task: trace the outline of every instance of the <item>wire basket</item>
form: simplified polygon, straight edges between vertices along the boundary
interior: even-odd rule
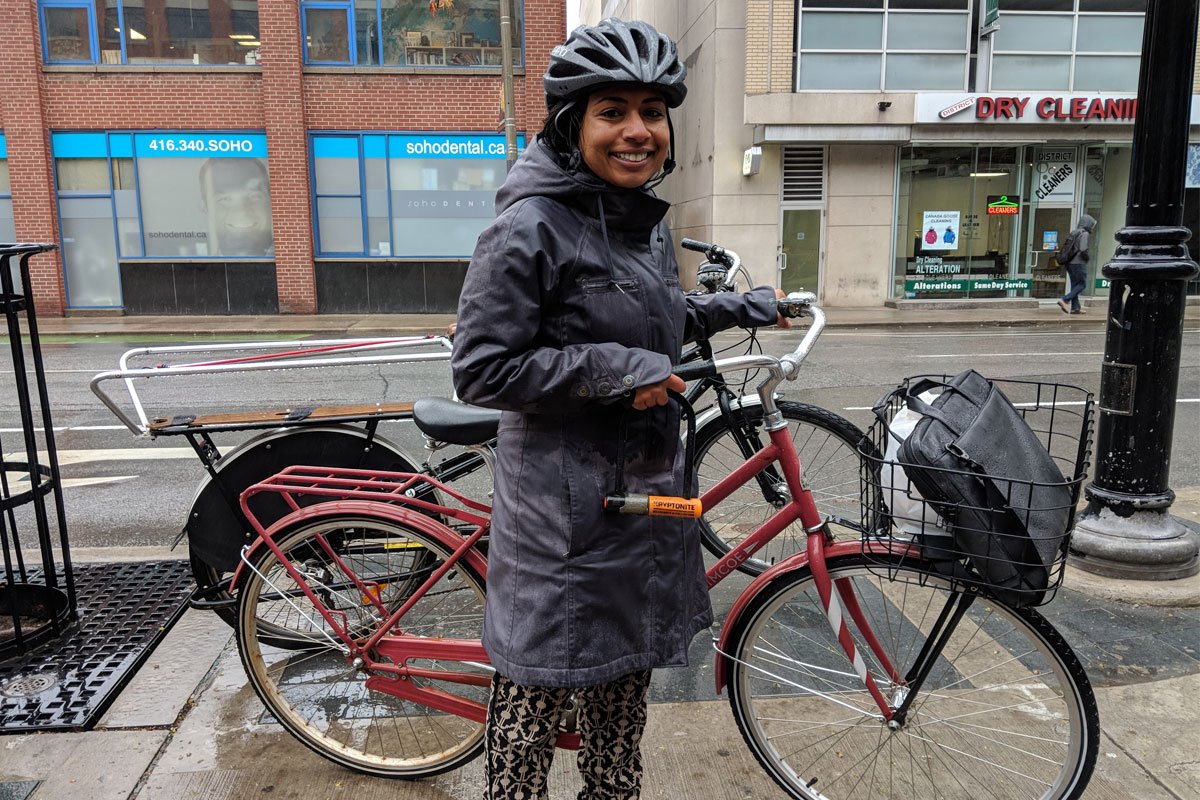
[[[1061,473],[1062,481],[1034,481],[1026,474],[988,474],[977,468],[953,469],[914,465],[901,460],[897,446],[920,416],[907,408],[905,397],[911,385],[924,378],[945,382],[952,376],[922,375],[908,378],[876,404],[877,419],[859,445],[864,538],[867,551],[890,579],[912,579],[913,571],[897,568],[919,561],[960,590],[979,591],[1021,607],[1049,603],[1060,584],[1081,486],[1089,470],[1094,423],[1092,393],[1073,385],[1019,380],[992,380],[1024,418]],[[976,481],[987,501],[978,503],[938,501],[923,497],[909,479],[915,474],[927,483]]]

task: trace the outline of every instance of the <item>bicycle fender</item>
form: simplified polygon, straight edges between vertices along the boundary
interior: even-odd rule
[[[726,687],[729,657],[723,655],[728,652],[730,635],[738,626],[739,618],[761,590],[778,577],[807,568],[808,564],[808,556],[806,550],[802,550],[765,570],[742,591],[724,620],[719,637],[715,645],[717,652],[715,669],[716,691],[719,695]],[[859,553],[864,549],[862,542],[856,540],[836,543],[825,547],[826,560]],[[877,547],[881,553],[889,552],[889,548],[882,544]],[[874,550],[876,545],[871,545],[870,549]]]
[[[463,537],[436,520],[413,509],[399,505],[365,500],[337,500],[304,507],[278,520],[267,529],[266,533],[270,536],[287,526],[333,516],[352,516],[373,517],[409,526],[437,541],[452,552],[463,543]],[[250,546],[245,558],[239,561],[230,585],[230,592],[237,590],[248,560],[261,549],[267,548],[262,537],[258,537]],[[471,549],[462,556],[469,566],[474,569],[481,579],[486,580],[486,560],[477,550]]]
[[[289,466],[300,463],[311,463],[326,466],[417,472],[416,463],[385,437],[376,435],[368,447],[366,430],[349,425],[320,425],[269,430],[243,443],[223,456],[214,466],[216,477],[207,473],[195,491],[184,528],[189,538],[189,548],[210,566],[227,571],[236,569],[241,548],[253,542],[253,532],[241,516],[235,501],[243,490]],[[255,512],[263,522],[285,516],[291,510],[277,497],[262,495]]]
[[[740,396],[731,402],[731,409],[735,411],[757,407],[761,407],[761,400],[757,394]],[[721,409],[715,404],[697,415],[695,428],[698,432],[703,426],[721,415]]]

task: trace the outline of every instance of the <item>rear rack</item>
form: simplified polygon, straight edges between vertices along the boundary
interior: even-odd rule
[[[137,380],[189,375],[208,375],[272,370],[445,361],[450,359],[451,341],[446,336],[424,336],[312,340],[299,344],[295,341],[250,342],[138,348],[127,351],[120,357],[118,370],[98,373],[90,382],[90,388],[112,413],[134,434],[151,436],[207,432],[219,430],[246,430],[294,425],[317,419],[327,422],[369,419],[395,419],[411,417],[411,409],[378,405],[360,406],[334,406],[322,417],[313,416],[316,409],[296,408],[239,415],[212,415],[212,419],[181,414],[154,414],[152,422],[135,384]],[[176,364],[161,363],[151,367],[130,367],[135,358],[206,354],[229,353],[230,357]],[[134,414],[128,414],[102,385],[114,381],[123,381]],[[435,348],[433,352],[413,352],[416,348]],[[241,420],[221,418],[244,416]]]
[[[246,489],[241,496],[241,509],[260,536],[266,531],[250,509],[250,501],[256,495],[264,493],[278,494],[293,512],[301,508],[298,497],[325,497],[327,501],[360,500],[406,506],[432,516],[448,517],[477,526],[484,526],[490,522],[490,506],[466,496],[436,479],[424,474],[313,466],[290,466],[273,476]]]

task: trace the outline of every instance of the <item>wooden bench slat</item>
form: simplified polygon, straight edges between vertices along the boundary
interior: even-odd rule
[[[388,415],[411,414],[413,407],[412,402],[339,406],[316,406],[302,421],[316,420],[345,417],[357,417],[365,419],[375,416]],[[287,417],[294,409],[281,409],[269,411],[254,411],[198,416],[189,422],[187,428],[198,428],[210,426],[249,424],[261,424],[275,422],[287,424]],[[151,430],[161,430],[172,427],[173,418],[155,418],[149,426]]]

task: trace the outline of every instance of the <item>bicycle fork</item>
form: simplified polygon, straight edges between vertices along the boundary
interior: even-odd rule
[[[828,622],[858,676],[880,709],[881,717],[894,732],[901,729],[922,686],[962,618],[975,600],[975,594],[967,592],[951,593],[908,671],[902,676],[892,662],[867,621],[849,578],[831,579],[826,566],[824,554],[824,533],[809,535],[807,546],[810,567]],[[857,649],[847,624],[845,611],[850,615],[861,636],[896,690],[890,702],[882,693]]]

